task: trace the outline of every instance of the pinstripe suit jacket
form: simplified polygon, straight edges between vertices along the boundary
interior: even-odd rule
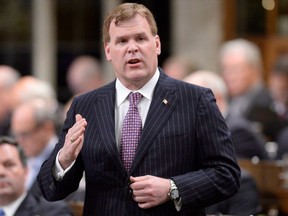
[[[40,187],[47,200],[57,200],[62,199],[76,189],[84,170],[86,175],[86,194],[83,215],[88,216],[102,215],[107,216],[136,216],[153,215],[157,216],[182,215],[205,215],[205,207],[229,197],[238,192],[240,171],[236,161],[229,133],[224,120],[219,111],[212,92],[207,89],[172,79],[165,75],[162,70],[155,90],[140,141],[130,173],[126,173],[120,159],[116,144],[115,135],[115,81],[101,88],[78,97],[73,101],[62,130],[59,141],[50,157],[43,165],[38,177]],[[129,175],[135,176],[150,175],[166,178],[173,178],[179,190],[183,205],[181,212],[176,212],[173,202],[169,201],[159,206],[145,210],[138,207],[129,194]],[[73,167],[65,176],[61,182],[57,182],[53,177],[51,171],[57,153],[63,145],[66,133],[73,124],[77,113],[81,114],[87,120],[88,124],[85,133],[84,145]],[[167,104],[163,103],[163,99],[168,100]]]

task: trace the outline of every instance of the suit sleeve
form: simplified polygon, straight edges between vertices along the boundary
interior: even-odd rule
[[[83,162],[81,155],[81,152],[78,156],[75,163],[69,171],[65,175],[61,181],[57,181],[54,177],[52,171],[57,155],[59,151],[63,146],[65,141],[65,136],[69,129],[75,122],[75,116],[76,114],[75,109],[76,105],[76,101],[74,100],[69,111],[59,138],[59,140],[50,156],[43,164],[38,175],[38,182],[43,195],[46,199],[50,201],[54,201],[63,199],[73,192],[77,190],[84,171]]]
[[[195,140],[196,150],[197,154],[195,155],[197,163],[197,169],[182,175],[172,177],[178,187],[184,209],[186,206],[205,207],[230,197],[238,191],[240,182],[240,169],[237,163],[229,132],[224,119],[221,114],[216,104],[215,99],[211,91],[207,89],[202,89],[199,99],[196,111],[196,131],[193,140]]]

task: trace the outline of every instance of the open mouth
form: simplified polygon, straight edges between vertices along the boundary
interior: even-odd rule
[[[128,62],[128,64],[136,64],[140,62],[140,59],[130,59]]]

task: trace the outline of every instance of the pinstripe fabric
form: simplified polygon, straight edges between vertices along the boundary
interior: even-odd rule
[[[130,171],[126,173],[120,158],[115,139],[115,82],[99,89],[80,96],[75,99],[68,114],[58,143],[50,158],[43,165],[38,178],[39,183],[45,197],[49,200],[55,200],[63,198],[77,188],[79,182],[84,169],[86,176],[86,195],[84,211],[85,216],[97,215],[110,216],[137,216],[151,215],[155,216],[184,215],[205,215],[204,207],[232,196],[238,191],[240,170],[236,162],[234,151],[226,125],[218,109],[211,91],[207,89],[171,79],[161,72],[150,107],[140,141]],[[177,213],[172,202],[167,202],[159,206],[145,210],[138,207],[137,203],[133,201],[129,192],[129,175],[135,176],[152,175],[167,178],[173,178],[177,185],[183,203],[181,211]],[[57,153],[63,144],[65,135],[74,122],[74,117],[77,112],[87,119],[88,124],[85,133],[85,139],[82,151],[72,169],[65,176],[61,182],[56,182],[51,175],[51,170]]]

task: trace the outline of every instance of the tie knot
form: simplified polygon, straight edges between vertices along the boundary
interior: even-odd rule
[[[142,97],[141,93],[137,92],[135,93],[130,93],[129,97],[130,99],[130,104],[134,104],[132,105],[137,106],[140,101],[142,98]]]

